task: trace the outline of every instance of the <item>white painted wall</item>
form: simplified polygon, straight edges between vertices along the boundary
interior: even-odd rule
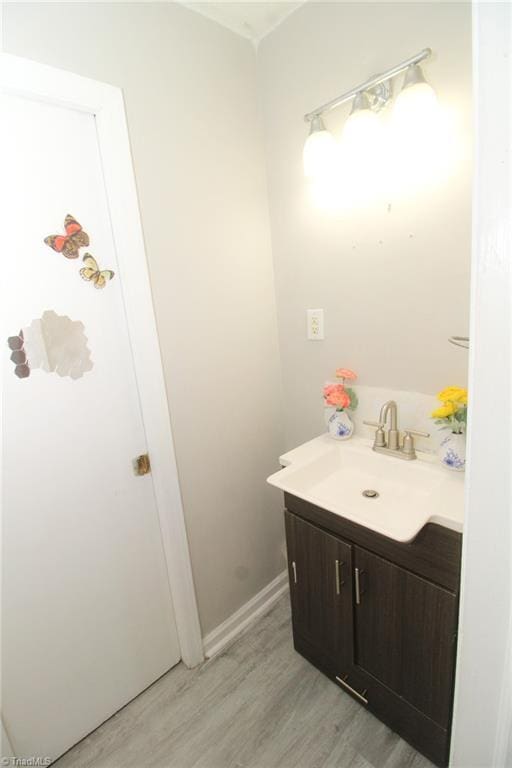
[[[277,467],[277,456],[282,453],[279,368],[271,255],[263,159],[256,98],[256,56],[251,44],[213,22],[175,4],[138,4],[11,3],[4,5],[4,50],[123,87],[173,427],[181,486],[203,633],[207,634],[279,574],[283,567],[281,502],[263,480]],[[69,173],[73,174],[73,159],[69,158]]]
[[[512,74],[510,64],[512,45],[512,9],[509,3],[475,4],[474,27],[475,120],[476,136],[473,246],[470,386],[473,394],[470,416],[471,429],[469,446],[457,679],[452,745],[452,765],[457,768],[503,768],[512,765],[512,540],[511,444],[512,422],[511,395],[512,321],[510,305],[512,234],[512,158],[510,142],[512,127]]]
[[[339,365],[356,369],[361,385],[373,388],[372,400],[381,404],[391,389],[432,395],[446,385],[466,383],[468,353],[447,343],[448,335],[468,335],[471,188],[471,60],[470,5],[466,3],[313,3],[306,3],[260,44],[258,51],[261,102],[263,108],[270,205],[285,402],[286,442],[290,448],[319,433],[323,427],[321,387]],[[390,212],[385,199],[336,214],[314,207],[302,168],[302,150],[307,131],[302,115],[376,73],[385,69],[430,45],[435,56],[425,64],[424,72],[436,90],[442,106],[451,109],[454,146],[452,171],[390,197]],[[324,308],[326,339],[322,342],[306,341],[306,308]],[[350,109],[349,104],[327,115],[326,125],[338,136]],[[400,423],[412,427],[422,425],[409,422],[410,396],[398,401],[405,411]],[[419,396],[411,414],[419,419],[426,398]],[[358,418],[375,418],[377,412],[363,412],[363,403]]]

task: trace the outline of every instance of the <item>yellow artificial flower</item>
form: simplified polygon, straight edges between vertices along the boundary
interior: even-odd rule
[[[457,403],[463,405],[467,404],[468,399],[467,390],[463,388],[452,386],[453,387],[448,387],[443,390],[439,392],[437,396],[440,401],[444,403]]]
[[[447,418],[451,416],[455,413],[457,409],[453,402],[446,402],[445,404],[439,407],[432,412],[431,417],[438,419]]]

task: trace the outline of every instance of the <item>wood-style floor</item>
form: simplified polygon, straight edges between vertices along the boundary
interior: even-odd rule
[[[56,762],[57,768],[246,768],[432,768],[432,764],[353,700],[294,651],[291,634],[289,599],[286,595],[270,612],[251,627],[225,652],[194,670],[178,665]]]

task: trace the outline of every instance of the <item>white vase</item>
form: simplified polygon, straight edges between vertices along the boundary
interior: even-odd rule
[[[328,418],[328,430],[329,434],[333,439],[342,440],[350,439],[354,431],[354,425],[347,411],[345,410],[337,410]]]
[[[445,437],[440,446],[439,451],[439,456],[442,464],[448,469],[461,472],[465,470],[466,453],[465,434],[450,433]]]

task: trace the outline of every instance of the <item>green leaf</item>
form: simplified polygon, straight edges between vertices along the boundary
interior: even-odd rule
[[[460,423],[465,424],[467,421],[467,408],[465,407],[458,410],[455,414],[455,419]]]
[[[350,398],[350,404],[349,409],[353,411],[357,409],[358,405],[358,398],[356,392],[351,388],[345,388],[345,392],[346,391]]]

